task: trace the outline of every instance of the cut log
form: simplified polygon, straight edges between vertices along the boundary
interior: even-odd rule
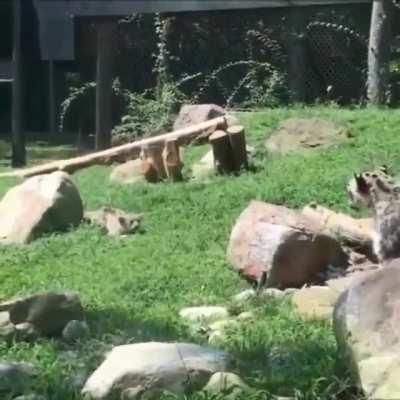
[[[174,182],[182,180],[182,170],[183,164],[181,160],[181,155],[180,150],[177,139],[170,139],[165,142],[165,146],[163,152],[163,158],[164,166],[167,176],[170,180]]]
[[[78,170],[94,165],[101,165],[108,164],[116,160],[120,160],[124,157],[127,160],[132,157],[132,153],[136,153],[145,145],[157,143],[163,143],[167,140],[176,138],[179,145],[189,144],[199,135],[211,128],[222,129],[226,129],[226,120],[223,116],[214,119],[173,132],[157,136],[143,139],[116,147],[102,151],[83,156],[65,160],[60,160],[33,167],[0,174],[0,177],[19,177],[23,178],[36,175],[50,173],[57,170],[62,170],[69,173],[73,173]]]
[[[347,257],[337,240],[321,233],[321,226],[320,222],[301,213],[284,207],[253,201],[243,212],[238,219],[231,233],[227,254],[228,259],[234,268],[247,280],[256,283],[265,282],[266,286],[279,288],[300,287],[319,279],[319,274],[325,272],[329,265],[346,268],[347,264]]]
[[[149,163],[153,165],[157,175],[157,181],[161,181],[166,178],[166,174],[163,161],[162,154],[163,146],[162,148],[162,143],[156,143],[152,144],[143,146],[142,150],[144,157]]]
[[[248,167],[246,146],[245,131],[244,127],[240,125],[236,125],[227,128],[227,133],[229,137],[230,143],[232,150],[234,171],[238,172],[243,168],[247,169]]]
[[[214,158],[214,162],[215,168],[219,174],[227,174],[233,172],[234,169],[233,164],[233,156],[229,138],[228,134],[224,131],[220,130],[217,130],[210,136],[209,141],[212,147]]]

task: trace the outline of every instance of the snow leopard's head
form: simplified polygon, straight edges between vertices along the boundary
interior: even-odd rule
[[[389,201],[394,198],[398,198],[400,193],[400,187],[389,173],[387,168],[385,165],[373,171],[365,171],[361,173],[354,174],[354,175],[347,185],[347,191],[349,202],[351,207],[356,209],[365,208],[373,208],[377,202],[384,201]]]

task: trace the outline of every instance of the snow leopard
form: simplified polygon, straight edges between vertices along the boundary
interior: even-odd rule
[[[346,187],[350,205],[354,209],[368,208],[374,210],[375,236],[373,240],[373,250],[381,266],[386,263],[392,260],[400,257],[400,186],[393,177],[389,174],[387,166],[384,165],[378,169],[355,174]]]

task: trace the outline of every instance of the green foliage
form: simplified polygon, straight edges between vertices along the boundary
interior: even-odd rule
[[[171,127],[174,117],[179,110],[180,105],[184,102],[185,97],[175,84],[164,83],[161,87],[138,94],[124,91],[124,98],[126,102],[125,114],[121,119],[121,123],[114,128],[112,134],[115,141],[120,142],[129,141],[139,137],[153,135],[162,133]]]

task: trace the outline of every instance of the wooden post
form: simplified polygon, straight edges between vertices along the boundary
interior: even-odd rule
[[[162,156],[163,156],[164,167],[168,178],[174,182],[183,180],[182,173],[182,169],[183,165],[181,159],[181,154],[177,139],[175,138],[166,141]]]
[[[23,80],[22,61],[21,34],[21,0],[13,0],[13,72],[12,95],[12,167],[19,167],[26,164],[26,154],[24,132],[23,133],[24,117]]]
[[[163,158],[162,156],[163,144],[155,143],[157,144],[152,144],[143,146],[142,150],[143,154],[143,158],[147,160],[153,167],[157,174],[157,181],[160,181],[166,178],[167,175],[164,166]]]
[[[287,47],[288,45],[288,82],[293,101],[298,102],[304,102],[306,99],[306,75],[307,66],[306,43],[305,37],[306,29],[306,22],[305,13],[302,7],[290,7],[289,12],[289,30]]]
[[[56,119],[56,109],[55,86],[55,76],[54,61],[49,59],[48,66],[49,91],[49,130],[50,134],[55,134],[57,130]]]
[[[388,79],[390,70],[391,38],[391,25],[393,17],[393,0],[373,0],[371,21],[368,57],[368,71],[367,94],[369,103],[373,105],[383,105],[387,99]]]
[[[233,161],[233,156],[229,138],[228,134],[224,131],[218,130],[211,135],[209,139],[213,151],[215,168],[219,174],[226,174],[230,173],[234,170]]]
[[[97,23],[97,75],[96,104],[96,133],[95,144],[96,150],[108,149],[111,145],[112,115],[112,82],[113,76],[112,72],[113,56],[113,49],[115,46],[114,39],[115,22],[111,21],[102,21]]]
[[[247,169],[248,167],[247,155],[245,134],[245,130],[243,126],[239,125],[228,127],[227,132],[229,137],[230,143],[232,150],[234,170],[239,173],[242,168]]]

